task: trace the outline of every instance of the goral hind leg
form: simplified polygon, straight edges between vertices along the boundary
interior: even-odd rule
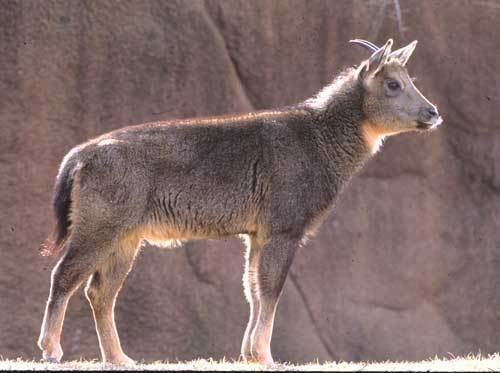
[[[93,313],[103,362],[108,363],[124,365],[134,364],[134,361],[125,354],[122,349],[115,323],[114,314],[114,308],[117,296],[122,286],[124,281],[131,269],[137,252],[139,244],[138,240],[132,241],[128,240],[121,242],[120,246],[113,250],[103,263],[99,265],[97,269],[91,277],[85,290],[86,296],[90,303]]]
[[[46,307],[38,344],[43,353],[43,358],[48,361],[53,362],[57,362],[61,360],[63,353],[60,343],[60,339],[66,310],[70,298],[80,285],[94,272],[96,264],[96,252],[89,248],[96,244],[93,242],[85,242],[85,240],[71,238],[66,244],[67,248],[66,252],[56,265],[52,271],[50,292]]]

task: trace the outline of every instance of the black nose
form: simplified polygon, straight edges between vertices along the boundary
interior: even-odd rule
[[[432,117],[436,117],[440,115],[439,114],[438,111],[434,108],[429,108],[428,111],[429,116],[432,118]]]

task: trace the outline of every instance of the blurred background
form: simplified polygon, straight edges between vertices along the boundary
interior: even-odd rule
[[[0,1],[0,355],[6,358],[40,358],[36,344],[48,293],[50,272],[56,258],[40,258],[37,249],[52,226],[51,193],[58,166],[67,150],[91,137],[127,125],[150,121],[266,109],[296,103],[313,95],[339,72],[367,57],[366,50],[348,44],[349,38],[364,38],[381,45],[391,36],[397,48],[417,38],[420,42],[408,66],[422,92],[439,107],[446,123],[431,134],[407,134],[392,138],[351,184],[315,239],[298,252],[279,306],[272,345],[276,361],[416,359],[500,350],[500,208],[499,37],[500,1],[415,1],[400,0],[346,1]],[[249,311],[242,292],[243,243],[238,239],[192,242],[175,251],[145,246],[123,289],[116,306],[116,318],[124,349],[132,358],[145,361],[204,358],[237,358]],[[81,289],[71,300],[61,341],[66,359],[99,358],[98,343],[89,306]]]

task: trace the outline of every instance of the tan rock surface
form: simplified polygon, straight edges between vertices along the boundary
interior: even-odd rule
[[[49,285],[49,271],[55,261],[40,258],[36,250],[50,228],[52,216],[50,208],[51,190],[60,160],[71,147],[91,137],[122,126],[161,119],[247,111],[291,104],[307,98],[329,82],[340,69],[359,62],[367,54],[346,42],[356,36],[380,43],[393,36],[397,46],[417,38],[420,42],[409,66],[421,90],[439,106],[446,124],[432,135],[404,135],[391,139],[353,182],[315,239],[298,252],[280,304],[272,343],[277,361],[414,359],[500,350],[500,204],[499,39],[500,6],[495,1],[400,1],[401,15],[398,19],[394,1],[375,1],[230,1],[205,1],[43,2],[3,1],[0,10],[0,353],[5,358],[39,358],[36,345]],[[237,358],[248,312],[242,290],[243,245],[237,238],[223,241],[194,242],[174,251],[145,247],[118,300],[116,315],[124,349],[135,359]],[[98,346],[90,309],[81,291],[70,302],[62,341],[66,359],[98,357]]]

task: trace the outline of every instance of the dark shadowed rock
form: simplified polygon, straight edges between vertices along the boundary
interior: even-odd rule
[[[51,2],[3,1],[0,10],[1,51],[0,58],[0,355],[6,358],[39,358],[36,345],[54,259],[42,259],[36,250],[51,228],[50,194],[60,160],[71,147],[96,135],[126,125],[162,119],[248,111],[291,104],[314,94],[344,67],[360,62],[367,53],[346,43],[357,36],[380,43],[393,36],[397,46],[417,38],[420,42],[409,67],[422,91],[438,105],[446,124],[430,135],[404,135],[391,139],[353,182],[315,239],[298,252],[279,307],[273,343],[277,361],[422,359],[437,355],[498,352],[500,344],[500,212],[500,150],[498,50],[500,8],[493,2],[449,1],[434,2],[400,1],[400,18],[392,1],[289,1]],[[116,315],[124,349],[135,359],[237,358],[248,312],[242,291],[243,245],[239,239],[187,243],[183,249],[169,250],[145,247],[118,300]],[[80,290],[69,305],[62,343],[66,358],[98,358],[97,340],[88,303]]]

